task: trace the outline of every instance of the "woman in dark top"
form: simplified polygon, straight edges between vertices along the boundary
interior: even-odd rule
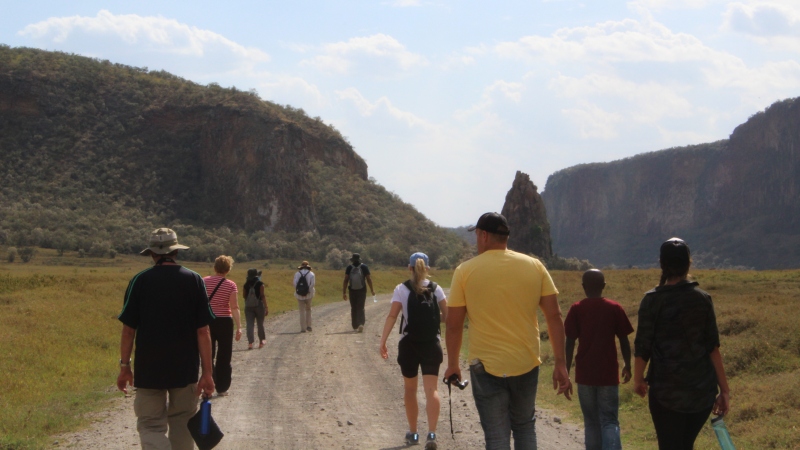
[[[711,297],[698,287],[697,282],[687,280],[691,260],[689,247],[682,239],[672,238],[663,243],[660,250],[661,279],[658,287],[646,293],[640,305],[635,343],[634,390],[643,398],[649,392],[649,406],[660,449],[679,450],[692,450],[696,438],[710,414],[724,415],[728,412],[730,396],[719,347],[719,335]],[[650,362],[646,378],[643,371]]]
[[[261,280],[261,276],[262,272],[254,268],[249,268],[247,274],[247,279],[243,287],[243,295],[245,299],[245,306],[246,328],[248,343],[248,349],[252,349],[255,338],[254,333],[254,326],[257,322],[259,342],[259,348],[265,347],[266,341],[266,337],[264,327],[264,319],[268,314],[268,305],[264,290],[264,284]],[[250,301],[249,296],[251,289],[255,292],[255,304],[249,304]]]

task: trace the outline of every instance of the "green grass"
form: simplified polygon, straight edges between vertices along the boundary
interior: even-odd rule
[[[114,385],[118,372],[119,344],[121,325],[117,318],[122,306],[124,291],[131,277],[149,265],[150,258],[121,256],[114,259],[58,257],[54,251],[41,249],[30,264],[0,262],[0,356],[0,386],[4,387],[0,400],[0,450],[44,448],[50,436],[79,428],[87,423],[85,413],[105,407],[109,398],[119,395]],[[244,283],[247,267],[262,268],[271,315],[297,308],[292,281],[298,262],[280,261],[235,263],[230,277],[241,288]],[[315,269],[317,284],[316,305],[341,301],[343,270]],[[377,294],[390,294],[398,283],[407,278],[408,271],[400,268],[384,269],[375,266],[372,277]],[[202,276],[213,274],[212,263],[185,263]],[[450,282],[452,270],[432,273],[432,279],[447,287]],[[240,295],[240,305],[243,311],[243,300]],[[314,267],[322,266],[312,261]]]

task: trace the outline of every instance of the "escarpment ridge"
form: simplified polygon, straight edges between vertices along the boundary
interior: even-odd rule
[[[542,196],[547,207],[554,252],[560,255],[587,258],[595,264],[625,266],[634,265],[651,266],[657,264],[659,243],[671,236],[680,236],[690,243],[696,264],[720,267],[741,266],[759,268],[800,268],[800,98],[778,101],[737,127],[728,139],[711,143],[646,153],[614,162],[577,165],[552,174],[548,179]]]

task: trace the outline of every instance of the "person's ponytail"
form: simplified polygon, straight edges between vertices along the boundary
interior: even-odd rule
[[[418,294],[422,294],[425,289],[423,283],[426,278],[428,273],[428,269],[425,262],[422,258],[418,258],[415,262],[412,272],[411,281],[415,291]]]

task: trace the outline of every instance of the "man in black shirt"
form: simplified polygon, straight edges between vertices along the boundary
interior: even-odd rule
[[[366,265],[361,263],[360,254],[354,253],[351,258],[351,264],[346,269],[343,285],[343,300],[348,300],[348,291],[351,308],[351,323],[354,330],[360,333],[363,332],[365,321],[365,305],[367,289],[366,288],[368,283],[372,295],[375,296],[369,269]]]
[[[169,228],[160,228],[151,233],[149,247],[140,253],[151,257],[156,264],[133,277],[126,290],[123,309],[118,318],[123,324],[121,343],[120,373],[117,380],[117,387],[127,394],[129,384],[137,388],[134,405],[142,449],[194,449],[194,443],[186,424],[197,411],[197,397],[202,393],[210,396],[214,390],[211,360],[211,343],[208,325],[215,317],[211,310],[202,276],[177,264],[175,260],[178,250],[189,248],[178,243],[176,233]],[[131,355],[135,341],[136,348],[134,357],[135,373],[131,369]],[[198,371],[202,360],[202,373],[198,382]]]

